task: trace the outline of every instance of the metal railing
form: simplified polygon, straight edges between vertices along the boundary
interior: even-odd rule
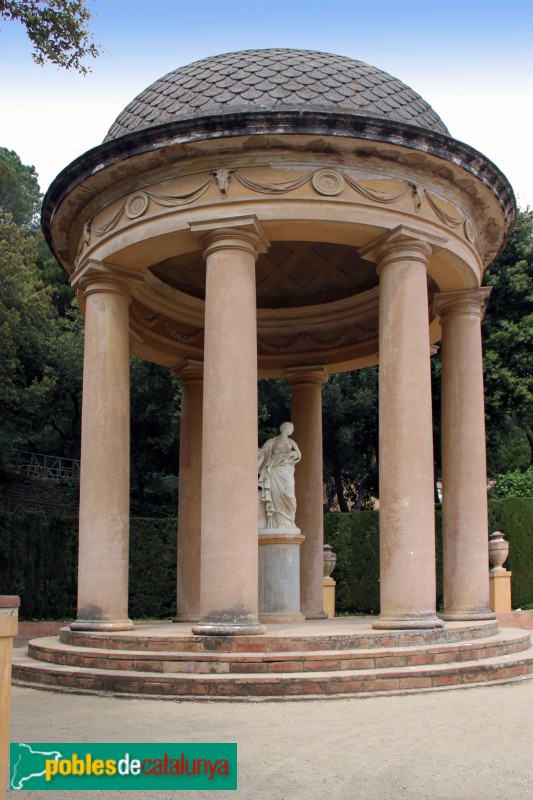
[[[77,478],[80,474],[80,461],[76,459],[69,459],[61,457],[23,451],[12,451],[12,461],[13,469],[31,476],[46,478],[56,480],[63,477],[72,478]]]

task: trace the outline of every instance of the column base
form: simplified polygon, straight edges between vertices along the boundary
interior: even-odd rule
[[[304,612],[305,618],[306,620],[321,619],[328,619],[328,615],[327,613],[323,611],[319,611],[313,612],[314,611],[310,611],[308,612]]]
[[[259,623],[245,623],[241,624],[237,623],[212,623],[205,621],[193,626],[192,633],[196,635],[211,636],[239,636],[260,635],[266,633],[266,627]]]
[[[461,621],[484,620],[494,620],[497,618],[495,613],[488,609],[487,610],[471,611],[466,610],[464,611],[446,611],[439,614],[441,619],[447,621]]]
[[[442,620],[434,614],[426,616],[416,616],[388,617],[380,616],[372,625],[373,628],[379,630],[407,630],[414,629],[419,630],[441,628],[444,624]]]
[[[201,615],[199,613],[195,614],[194,613],[190,614],[177,614],[173,616],[171,621],[174,623],[197,622],[201,619]]]
[[[87,620],[79,619],[69,625],[71,630],[82,631],[120,631],[131,630],[134,628],[134,624],[130,619],[120,620]]]

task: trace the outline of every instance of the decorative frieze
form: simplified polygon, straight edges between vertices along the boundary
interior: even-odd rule
[[[115,229],[124,220],[133,222],[157,212],[157,208],[177,208],[194,205],[215,185],[222,200],[238,192],[243,188],[254,193],[272,197],[294,193],[310,184],[317,196],[357,201],[354,195],[376,204],[393,205],[411,196],[415,214],[434,215],[449,228],[456,229],[471,245],[478,246],[479,242],[477,232],[473,223],[462,210],[448,199],[414,182],[386,175],[375,178],[355,178],[350,172],[333,168],[310,170],[288,180],[259,180],[242,169],[221,168],[212,172],[198,175],[196,184],[190,188],[191,176],[182,179],[188,189],[167,194],[147,189],[139,189],[126,197],[110,218],[98,225],[92,220],[85,222],[78,246],[78,259],[82,256],[91,243],[93,237],[102,238]],[[490,242],[499,240],[500,230],[496,222],[490,217],[484,232],[486,239]],[[274,176],[282,171],[270,169],[269,175]]]

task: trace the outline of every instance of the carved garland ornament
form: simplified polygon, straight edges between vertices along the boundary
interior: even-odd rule
[[[147,191],[140,191],[130,195],[117,211],[110,221],[99,227],[93,229],[96,236],[100,237],[108,233],[115,228],[125,213],[131,219],[135,219],[143,215],[149,207],[149,202],[152,201],[159,206],[168,207],[175,207],[187,204],[193,202],[198,199],[206,193],[216,178],[212,173],[200,186],[183,194],[169,195],[161,195]]]
[[[353,324],[342,331],[333,338],[325,341],[314,336],[310,333],[301,332],[293,337],[284,339],[276,344],[266,341],[264,338],[258,337],[258,342],[264,351],[271,354],[282,353],[287,353],[306,352],[314,350],[330,350],[344,345],[356,343],[367,340],[368,334],[377,336],[378,328],[366,329],[357,324]]]
[[[166,331],[174,341],[187,344],[193,344],[201,339],[204,333],[204,329],[198,329],[191,332],[186,332],[182,331],[172,324],[169,319],[160,313],[156,313],[149,315],[143,314],[136,305],[132,305],[131,310],[133,318],[144,327],[151,329],[155,328],[157,325],[162,324]]]
[[[201,198],[215,181],[222,197],[227,197],[232,176],[245,188],[258,193],[272,195],[286,194],[300,188],[309,182],[318,194],[332,197],[340,195],[347,185],[360,195],[371,201],[385,204],[399,202],[410,193],[412,197],[416,211],[420,211],[422,200],[417,184],[396,179],[389,182],[398,186],[390,191],[384,191],[375,185],[382,185],[384,180],[361,179],[357,181],[346,174],[333,169],[322,168],[305,174],[296,179],[279,182],[261,182],[248,177],[238,170],[220,169],[212,173],[197,187],[184,193],[172,195],[162,195],[145,190],[135,192],[127,198],[109,221],[98,227],[93,227],[91,222],[86,223],[79,245],[79,255],[88,245],[92,231],[99,238],[113,230],[124,216],[134,220],[144,215],[147,211],[151,202],[162,207],[177,207],[192,203]],[[476,233],[474,227],[461,211],[446,200],[425,189],[424,194],[430,206],[439,218],[450,227],[457,227],[463,224],[466,237],[472,244],[476,244]]]
[[[442,221],[450,227],[457,227],[464,223],[466,219],[464,215],[456,208],[452,204],[435,194],[426,190],[425,195],[432,209]]]

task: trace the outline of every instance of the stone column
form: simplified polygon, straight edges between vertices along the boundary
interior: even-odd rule
[[[201,566],[201,621],[193,627],[193,633],[211,635],[258,634],[266,630],[258,621],[257,462],[257,347],[255,263],[259,250],[266,246],[255,217],[193,224],[190,229],[201,237],[206,265],[203,438],[202,447]]]
[[[307,619],[328,618],[323,609],[323,462],[322,437],[322,387],[328,376],[324,367],[291,368],[285,372],[292,389],[292,420],[294,427],[294,438],[301,450],[302,460],[296,465],[295,478],[295,488],[297,503],[296,524],[306,538],[301,546],[300,557],[301,610]]]
[[[188,360],[173,370],[173,375],[180,378],[182,390],[181,407],[179,471],[177,578],[177,612],[173,622],[196,621],[200,619],[201,513],[202,443],[203,373],[203,363]]]
[[[489,604],[487,487],[486,470],[482,348],[481,343],[481,321],[491,288],[480,288],[436,295],[435,310],[439,314],[442,328],[442,463],[443,485],[443,533],[444,619],[451,620],[494,619]]]
[[[126,630],[134,627],[128,616],[129,513],[130,491],[129,475],[130,463],[129,296],[127,285],[111,276],[99,275],[83,278],[81,284],[85,301],[85,326],[79,528],[78,601],[78,619],[69,626],[74,630]]]
[[[381,614],[373,627],[383,629],[435,628],[444,624],[435,614],[436,588],[431,390],[427,280],[426,271],[432,247],[422,239],[394,234],[382,244],[377,253],[380,288],[379,311],[379,360],[380,574]]]
[[[11,694],[11,679],[13,638],[17,635],[18,625],[18,610],[21,599],[17,596],[0,596],[0,727],[0,798],[5,798],[5,791],[8,781],[10,704]]]

